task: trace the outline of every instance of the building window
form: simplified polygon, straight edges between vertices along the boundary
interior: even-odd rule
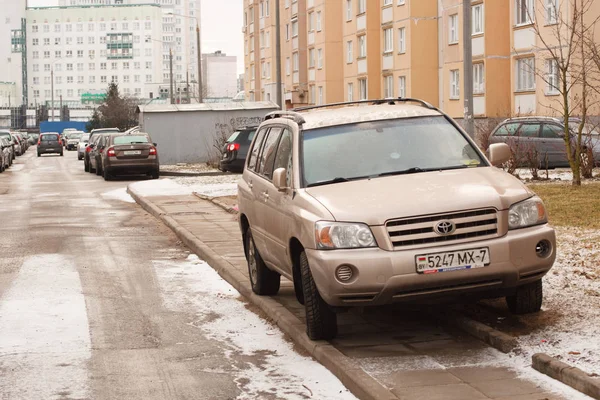
[[[44,58],[50,58],[50,51],[44,51]]]
[[[353,83],[348,83],[347,86],[347,101],[353,101],[354,98],[353,93]]]
[[[72,84],[73,82],[73,76],[67,76],[67,84]]]
[[[148,69],[152,69],[152,62],[148,61],[145,64],[145,68]]]
[[[78,84],[84,84],[84,76],[78,76]]]
[[[310,49],[309,50],[309,68],[314,68],[315,66],[315,50],[316,49],[312,48]]]
[[[293,64],[293,70],[294,72],[298,72],[299,70],[299,53],[295,52],[292,56]]]
[[[546,78],[547,84],[547,94],[559,94],[559,72],[557,60],[551,59],[546,61],[547,74]]]
[[[39,64],[34,64],[33,67],[33,72],[39,72]]]
[[[363,35],[358,37],[358,43],[359,51],[358,58],[365,58],[367,53],[366,45],[367,47],[366,40],[366,35]]]
[[[78,50],[77,53],[77,57],[79,58],[83,58],[84,56],[84,51],[82,50]]]
[[[38,38],[34,38],[32,41],[32,45],[36,46],[39,45],[39,40]]]
[[[368,95],[367,84],[367,80],[365,77],[364,79],[360,79],[358,80],[359,86],[359,100],[366,100]]]
[[[366,12],[366,0],[358,0],[358,8],[357,13],[358,15],[362,14]]]
[[[546,0],[546,20],[547,24],[553,24],[557,23],[558,15],[558,6],[557,1],[559,0]]]
[[[43,44],[45,45],[43,46],[49,46],[50,44],[50,39],[48,38],[44,38]]]
[[[323,67],[323,53],[322,49],[318,49],[317,52],[317,67],[318,69],[322,69]]]
[[[89,83],[91,84],[95,84],[95,76],[91,75],[93,76],[89,76]]]
[[[321,11],[318,11],[316,14],[316,29],[319,33],[322,29],[322,18]]]
[[[516,77],[517,75],[516,90],[519,91],[526,91],[535,90],[535,64],[534,57],[529,57],[516,60]]]
[[[291,25],[292,29],[292,37],[297,37],[298,35],[298,21],[297,19],[293,21],[292,21]]]
[[[399,76],[399,89],[398,96],[401,98],[405,98],[406,96],[406,78],[405,76],[401,76],[400,78]]]
[[[308,32],[311,32],[315,30],[315,24],[316,26],[315,19],[315,14],[314,12],[310,12],[309,14],[308,12]]]
[[[383,6],[392,5],[393,1],[394,0],[384,0]]]
[[[352,41],[348,41],[347,44],[347,63],[352,63],[353,61],[353,43]]]
[[[389,75],[384,77],[384,97],[387,98],[393,98],[394,96],[394,83],[393,76]]]
[[[484,33],[484,4],[477,4],[472,7],[472,34],[475,35]]]
[[[82,63],[78,63],[77,66],[77,70],[79,71],[83,71],[84,69],[84,64]]]
[[[459,70],[451,70],[450,73],[450,99],[459,99],[460,95],[459,78]]]
[[[107,77],[105,76],[101,76],[100,79],[100,83],[107,83]]]
[[[111,69],[113,70],[117,70],[118,68],[118,63],[116,62],[112,62],[111,65]]]
[[[318,89],[318,104],[320,105],[324,104],[324,91],[322,86],[319,86]]]
[[[316,88],[314,85],[310,85],[309,87],[310,103],[312,104],[316,104]]]
[[[454,44],[458,43],[458,14],[454,14],[449,16],[449,44]]]
[[[473,94],[483,94],[485,91],[485,71],[483,63],[478,63],[473,65]]]
[[[286,34],[286,41],[289,41],[290,37],[290,28],[289,24],[286,24],[285,30]]]
[[[352,19],[352,0],[346,0],[346,21],[351,21]]]
[[[406,27],[402,27],[398,29],[398,51],[401,55],[402,54],[406,53]]]
[[[533,23],[535,19],[535,0],[516,0],[516,25],[523,25]]]
[[[67,96],[68,98],[72,98],[74,94],[74,90],[72,89],[68,89],[67,92]]]
[[[68,63],[67,65],[66,63],[67,71],[73,71],[73,65],[72,63]]]
[[[384,53],[389,53],[393,52],[393,28],[386,28],[388,29],[384,29]]]
[[[289,57],[288,58],[287,56],[285,65],[286,71],[286,75],[289,76],[291,72],[291,61]]]
[[[88,38],[88,44],[92,44],[91,45],[95,44],[95,38],[91,36],[89,37]]]

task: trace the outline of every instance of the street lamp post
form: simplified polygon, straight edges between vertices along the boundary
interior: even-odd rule
[[[169,52],[169,58],[170,78],[170,96],[171,104],[174,104],[174,99],[173,70],[173,68],[172,49],[170,47]]]
[[[54,80],[53,65],[52,63],[51,70],[51,114],[52,122],[54,122]]]
[[[202,59],[201,42],[200,19],[200,15],[197,17],[180,14],[171,12],[167,14],[170,15],[177,16],[185,18],[194,19],[196,22],[196,31],[197,53],[197,70],[198,78],[197,76],[198,88],[198,102],[203,104],[203,88],[202,65]],[[201,2],[200,2],[198,7],[200,13]]]

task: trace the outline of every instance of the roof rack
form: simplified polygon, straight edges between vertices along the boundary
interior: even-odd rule
[[[304,124],[306,122],[303,116],[294,110],[289,111],[283,110],[279,110],[268,113],[264,118],[265,121],[272,119],[279,118],[285,118],[290,119],[300,125]]]
[[[414,98],[384,98],[386,99],[365,100],[361,100],[345,102],[341,102],[328,104],[311,106],[296,108],[292,110],[296,112],[333,107],[345,106],[350,105],[365,104],[378,105],[385,104],[394,105],[398,102],[413,102],[418,104],[429,109],[439,111],[438,109],[429,103],[423,100]]]

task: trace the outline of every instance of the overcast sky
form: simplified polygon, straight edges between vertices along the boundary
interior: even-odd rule
[[[203,53],[208,53],[220,50],[229,55],[237,55],[238,73],[244,73],[243,44],[242,22],[243,18],[243,0],[201,0],[202,8],[202,49]],[[58,5],[58,0],[28,0],[29,7],[49,6]]]

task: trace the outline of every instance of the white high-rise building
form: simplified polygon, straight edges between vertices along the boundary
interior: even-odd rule
[[[162,34],[162,11],[158,5],[100,5],[27,8],[27,36],[29,96],[30,103],[50,103],[52,96],[52,73],[54,77],[54,99],[56,108],[61,100],[65,102],[87,102],[94,94],[106,92],[109,82],[118,83],[121,92],[127,95],[143,98],[156,97],[162,84],[162,44],[157,38]]]
[[[25,16],[26,0],[0,0],[0,32],[0,66],[0,81],[2,83],[0,107],[7,106],[10,101],[10,106],[21,105],[23,101],[22,96],[22,57],[20,53],[13,53],[12,32],[22,28],[22,20]]]
[[[189,78],[191,91],[197,93],[196,79],[197,75],[197,57],[198,53],[196,35],[196,28],[200,21],[200,0],[60,0],[60,5],[69,6],[114,5],[134,5],[155,4],[161,6],[162,16],[162,29],[159,35],[152,38],[162,42],[162,90],[169,89],[170,77],[169,52],[173,52],[173,77],[176,87],[185,86]]]
[[[207,86],[205,96],[208,98],[234,98],[238,92],[237,56],[228,56],[220,51],[214,53],[203,54],[202,60],[203,64],[202,70],[203,76],[203,84]]]

